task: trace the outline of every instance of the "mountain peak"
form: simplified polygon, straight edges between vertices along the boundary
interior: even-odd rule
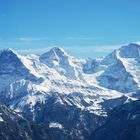
[[[120,48],[122,48],[126,49],[130,48],[135,49],[140,49],[140,43],[130,43],[127,45],[125,45]]]
[[[47,52],[43,54],[42,54],[40,58],[43,59],[48,59],[51,60],[49,59],[53,60],[57,60],[61,59],[65,57],[68,57],[68,53],[64,51],[64,49],[56,47],[55,47],[51,49]]]
[[[61,52],[62,53],[66,53],[64,49],[59,47],[54,47],[49,51]]]
[[[2,50],[1,49],[0,53],[12,53],[16,54],[15,51],[10,48],[7,48]]]
[[[66,51],[64,49],[57,47],[52,48],[49,52],[49,53],[53,53],[58,56],[67,56],[68,55]]]
[[[126,58],[136,58],[140,57],[140,45],[137,43],[131,43],[128,45],[123,46],[119,49],[120,53],[120,56]]]
[[[11,48],[7,48],[0,51],[0,57],[2,58],[6,58],[4,59],[8,58],[6,59],[13,58],[14,57],[15,59],[15,57],[18,58],[18,54],[13,50]]]

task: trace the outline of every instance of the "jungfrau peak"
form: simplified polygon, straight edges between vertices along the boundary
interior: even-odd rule
[[[135,43],[131,43],[128,45],[124,46],[119,49],[120,51],[120,56],[124,58],[139,58],[140,56],[140,45]]]

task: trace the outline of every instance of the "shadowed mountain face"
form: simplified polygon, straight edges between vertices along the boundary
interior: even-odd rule
[[[14,111],[19,113],[30,122],[33,135],[33,139],[38,138],[36,139],[73,140],[86,140],[91,132],[103,124],[109,110],[114,108],[116,106],[121,105],[139,98],[140,80],[140,61],[139,54],[140,46],[137,44],[129,44],[128,46],[124,46],[114,51],[103,59],[79,59],[71,56],[62,49],[60,48],[52,48],[50,51],[46,52],[40,56],[36,55],[25,55],[27,56],[20,55],[10,49],[0,51],[0,103],[4,104]]]
[[[140,138],[140,100],[133,102],[117,107],[111,111],[109,112],[108,117],[106,123],[102,126],[100,127],[92,133],[89,140],[125,140],[139,140]]]
[[[11,110],[6,107],[7,106],[0,105],[0,139],[3,140],[31,140],[32,135],[31,134],[31,130],[29,122],[22,117],[17,114]]]

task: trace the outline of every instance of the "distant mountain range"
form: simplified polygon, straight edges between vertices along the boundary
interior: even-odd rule
[[[19,113],[22,120],[26,120],[25,124],[29,123],[28,132],[22,126],[18,125],[17,129],[21,128],[22,132],[19,135],[23,132],[23,137],[25,133],[26,135],[25,139],[42,140],[87,140],[91,134],[96,129],[99,129],[105,122],[107,118],[108,121],[108,112],[114,108],[127,103],[131,104],[131,101],[139,100],[140,92],[140,45],[132,43],[122,47],[114,51],[105,57],[100,59],[82,59],[76,58],[70,55],[61,48],[53,48],[49,51],[41,55],[21,55],[10,49],[0,50],[0,103],[17,117]],[[0,129],[0,134],[4,133]]]

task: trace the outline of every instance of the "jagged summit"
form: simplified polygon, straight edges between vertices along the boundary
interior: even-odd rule
[[[13,54],[17,55],[17,54],[14,50],[10,48],[5,48],[7,49],[0,50],[0,55],[4,53],[5,54]]]
[[[0,51],[0,61],[1,59],[0,63],[7,63],[5,62],[10,63],[12,63],[10,62],[15,63],[20,61],[20,55],[19,55],[13,50],[9,48],[5,49],[4,49]]]
[[[103,59],[101,63],[106,65],[110,65],[117,62],[119,59],[124,58],[138,58],[139,60],[140,56],[140,45],[137,43],[130,43],[130,44],[123,46],[118,49],[115,50],[108,55]]]
[[[10,48],[6,48],[0,51],[4,51],[9,52],[14,52],[14,50]]]
[[[123,46],[120,48],[115,50],[104,58],[101,62],[101,66],[102,64],[104,67],[104,72],[98,77],[99,81],[99,84],[102,86],[107,87],[111,89],[116,89],[122,92],[130,92],[135,90],[135,89],[137,90],[140,85],[139,77],[140,69],[139,71],[140,61],[140,45],[135,43],[131,43],[131,44]]]
[[[57,60],[64,58],[64,57],[68,57],[68,53],[64,51],[64,49],[56,47],[55,47],[51,49],[47,52],[43,54],[42,54],[40,58],[42,59],[46,59]]]
[[[62,48],[57,47],[53,47],[50,51],[52,51],[56,53],[57,54],[62,54],[60,55],[64,54],[67,55],[67,52]]]
[[[131,43],[128,45],[123,46],[119,49],[120,53],[119,53],[121,57],[128,58],[136,58],[140,57],[140,45],[136,43]]]
[[[74,79],[76,78],[76,73],[75,66],[72,59],[73,57],[71,56],[61,48],[53,47],[55,48],[49,49],[51,50],[41,55],[40,58],[41,62],[54,69],[59,73],[62,75],[65,75],[67,78]]]

